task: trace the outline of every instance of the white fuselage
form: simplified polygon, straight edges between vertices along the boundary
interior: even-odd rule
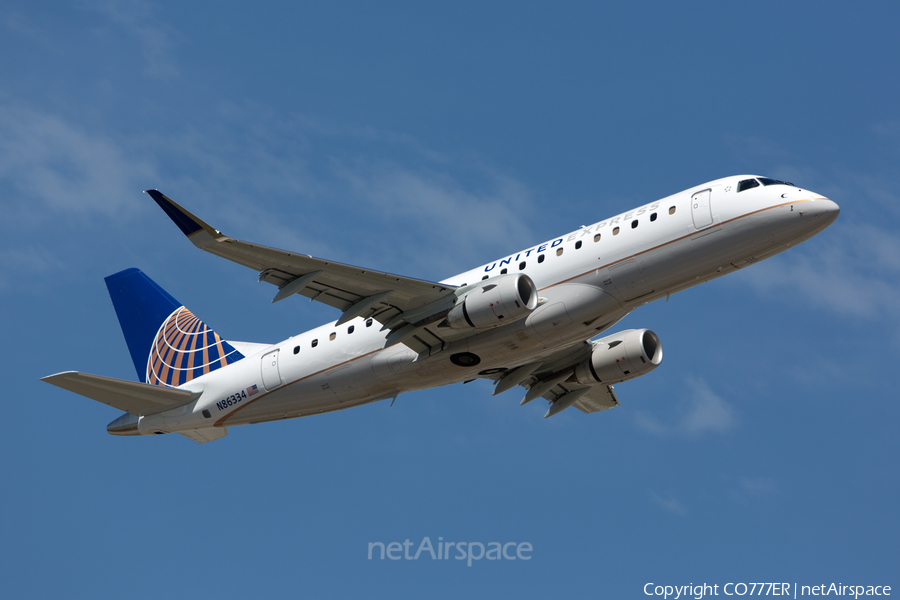
[[[328,412],[393,397],[399,393],[469,380],[486,370],[527,364],[603,332],[638,306],[723,275],[783,251],[823,230],[839,215],[836,203],[815,193],[787,185],[760,186],[737,192],[737,182],[754,176],[734,176],[706,183],[534,246],[440,282],[460,287],[505,273],[524,272],[536,283],[541,303],[528,317],[449,343],[439,352],[423,357],[401,344],[385,348],[385,333],[377,322],[359,318],[342,325],[327,324],[271,346],[260,347],[238,362],[198,378],[181,387],[204,393],[196,402],[164,413],[140,417],[140,433],[165,432],[253,423]],[[447,358],[461,352],[473,353],[481,359],[477,366],[461,367]],[[245,392],[254,385],[258,391],[250,396]]]

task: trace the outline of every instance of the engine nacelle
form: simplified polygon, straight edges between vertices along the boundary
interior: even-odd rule
[[[649,329],[623,331],[595,342],[591,356],[575,368],[575,380],[582,384],[593,384],[597,383],[612,384],[622,382],[650,372],[660,364],[663,356],[661,344],[657,335]]]
[[[466,294],[448,313],[447,320],[450,327],[454,329],[479,329],[495,327],[518,320],[528,315],[537,307],[538,301],[537,289],[531,278],[522,273],[495,277],[481,282],[477,287]]]

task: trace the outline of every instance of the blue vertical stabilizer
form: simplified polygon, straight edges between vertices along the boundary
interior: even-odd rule
[[[131,268],[104,278],[138,375],[141,382],[158,385],[176,387],[204,374],[242,359],[243,355],[229,344],[164,290],[138,269]]]

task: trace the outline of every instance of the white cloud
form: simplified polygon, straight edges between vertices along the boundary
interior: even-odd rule
[[[778,488],[774,480],[769,478],[761,477],[752,478],[748,477],[740,477],[738,480],[739,489],[749,496],[757,498],[777,493]]]
[[[713,392],[703,380],[689,380],[689,386],[692,392],[689,399],[687,409],[681,420],[681,430],[688,435],[697,435],[707,432],[723,433],[733,428],[736,422],[733,409],[719,396]]]
[[[866,173],[857,173],[845,175],[840,185],[840,190],[830,197],[840,204],[844,204],[845,200],[851,202],[850,206],[857,209],[860,213],[866,217],[880,216],[877,211],[885,211],[888,216],[900,217],[900,193],[898,195],[895,174],[892,172],[882,176]],[[876,203],[878,207],[873,207],[871,203]]]
[[[752,135],[726,135],[723,139],[724,143],[728,146],[741,162],[750,165],[759,164],[761,158],[768,160],[784,160],[791,157],[791,153],[779,142],[763,137]]]
[[[763,477],[739,477],[736,482],[736,487],[730,493],[732,499],[742,504],[753,504],[762,502],[778,494],[779,488],[775,481],[769,478]]]
[[[520,182],[476,160],[428,151],[410,137],[366,128],[331,126],[300,117],[280,117],[250,108],[226,106],[213,125],[172,132],[133,132],[129,137],[85,129],[58,116],[10,103],[0,103],[0,179],[8,191],[4,200],[8,215],[15,211],[20,228],[46,226],[46,213],[122,218],[147,214],[139,190],[157,187],[233,237],[368,267],[436,280],[513,251],[532,238],[529,220],[536,212],[531,192]]]
[[[534,212],[530,193],[522,183],[494,171],[482,170],[479,174],[486,180],[481,189],[474,189],[447,172],[429,169],[415,170],[397,164],[359,165],[335,164],[334,168],[339,180],[345,182],[349,196],[366,203],[386,221],[410,223],[409,236],[405,245],[411,254],[418,254],[424,247],[433,249],[452,248],[455,256],[444,259],[443,268],[465,267],[481,258],[489,260],[485,252],[507,253],[518,249],[524,241],[532,238],[528,219]]]
[[[826,195],[842,206],[843,215],[813,242],[807,242],[767,261],[764,268],[752,267],[743,272],[743,282],[770,298],[789,297],[792,303],[805,302],[807,306],[845,316],[879,322],[900,338],[900,239],[888,224],[900,215],[900,197],[893,172],[857,172],[840,169],[812,168],[802,164],[801,159],[776,141],[750,136],[734,136],[726,138],[739,160],[773,165],[765,168],[769,174]],[[872,142],[880,138],[895,139],[900,128],[895,119],[875,124],[871,130]]]
[[[801,245],[767,262],[764,269],[749,268],[742,279],[761,294],[775,298],[789,294],[794,302],[798,296],[809,306],[852,317],[889,323],[895,331],[900,330],[900,240],[893,234],[875,225],[846,224],[839,221],[821,235],[828,235],[828,244]]]
[[[694,438],[709,433],[723,434],[733,429],[737,422],[734,409],[722,398],[711,390],[704,380],[687,378],[687,392],[674,404],[674,415],[668,420],[661,419],[657,416],[641,411],[634,412],[639,427],[652,434],[663,436],[674,436]]]
[[[35,277],[43,277],[49,270],[60,274],[66,266],[45,247],[30,245],[24,247],[7,249],[0,252],[0,293],[35,288]]]
[[[47,34],[37,26],[33,25],[29,17],[22,13],[17,11],[10,11],[3,13],[0,17],[0,21],[9,30],[24,36],[47,47],[51,46],[50,40]]]
[[[900,120],[896,119],[889,119],[889,120],[877,123],[872,126],[872,130],[876,135],[890,139],[900,139]]]
[[[129,38],[136,39],[140,45],[140,50],[145,62],[146,75],[160,79],[167,79],[178,75],[178,70],[171,55],[174,48],[182,40],[182,35],[169,25],[156,17],[157,9],[156,5],[142,0],[86,0],[83,4],[86,8],[95,10],[123,29]]]
[[[143,148],[175,165],[163,191],[205,216],[229,235],[376,269],[400,271],[407,275],[438,279],[521,248],[523,241],[533,239],[529,221],[536,213],[533,195],[523,183],[477,160],[428,150],[410,136],[367,128],[335,125],[302,116],[279,117],[255,106],[242,107],[231,104],[223,107],[217,127],[142,137]]]
[[[145,158],[133,155],[119,142],[105,134],[85,131],[55,116],[7,104],[0,106],[0,181],[4,181],[7,192],[4,202],[21,211],[40,211],[45,207],[80,213],[88,211],[111,214],[123,209],[125,200],[141,189],[140,182],[156,178],[154,165]]]
[[[306,115],[293,115],[292,120],[297,127],[309,135],[332,138],[354,138],[383,145],[405,148],[419,155],[436,164],[448,164],[453,161],[453,157],[443,152],[438,151],[423,144],[416,138],[410,135],[381,129],[370,126],[361,126],[349,124],[339,124],[323,118]]]
[[[683,516],[687,514],[687,510],[683,503],[681,502],[670,493],[665,495],[664,497],[659,495],[654,492],[651,492],[651,497],[652,501],[665,511],[679,516]]]

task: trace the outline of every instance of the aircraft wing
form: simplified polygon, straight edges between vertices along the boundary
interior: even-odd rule
[[[193,392],[182,389],[170,388],[70,371],[43,377],[43,381],[132,414],[141,416],[175,408],[188,404],[200,396],[201,392]]]
[[[332,306],[344,312],[338,324],[348,321],[356,317],[372,317],[384,324],[400,313],[416,309],[452,293],[456,286],[447,285],[380,272],[259,245],[231,238],[216,230],[157,190],[146,190],[190,240],[198,248],[255,270],[259,273],[259,279],[280,288],[272,302],[281,300],[295,293]]]

